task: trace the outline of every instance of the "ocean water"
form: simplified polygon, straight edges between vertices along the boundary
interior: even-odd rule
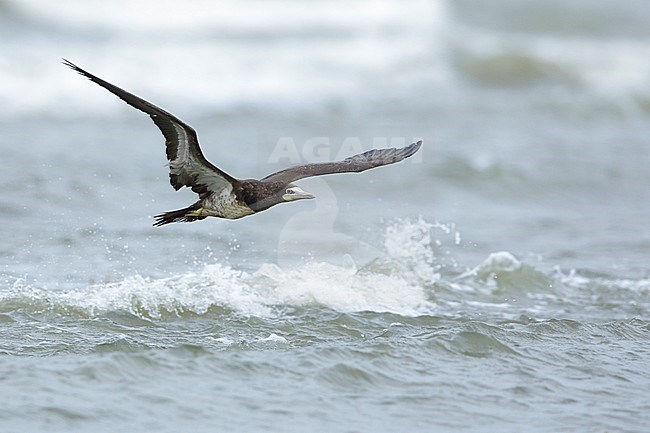
[[[0,0],[0,148],[3,158],[0,201],[0,432],[226,431],[231,432],[646,432],[650,423],[650,127],[650,9],[645,1],[384,0],[376,1],[194,1]],[[291,164],[340,158],[375,147],[401,146],[422,138],[421,153],[399,164],[356,174],[307,179],[298,183],[318,199],[282,205],[239,221],[210,220],[152,228],[154,214],[187,206],[196,199],[190,191],[174,192],[169,185],[162,137],[148,117],[61,65],[62,57],[165,108],[196,128],[206,157],[235,177],[261,177]]]

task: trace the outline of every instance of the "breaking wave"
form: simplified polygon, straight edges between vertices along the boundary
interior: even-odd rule
[[[199,270],[169,277],[156,279],[135,275],[119,282],[61,291],[31,286],[20,279],[14,282],[11,288],[0,293],[0,304],[4,309],[28,307],[31,311],[62,310],[91,316],[111,311],[121,311],[144,317],[160,318],[166,315],[203,314],[215,308],[246,315],[262,316],[271,315],[277,307],[324,307],[343,312],[357,312],[361,311],[388,312],[409,316],[431,313],[435,306],[430,300],[430,286],[439,276],[433,268],[433,255],[429,230],[435,226],[420,219],[392,225],[387,229],[385,242],[387,251],[386,259],[358,270],[350,257],[346,267],[322,262],[312,262],[285,269],[275,264],[265,263],[256,272],[246,272],[221,263],[206,264]]]
[[[0,312],[10,315],[14,312],[74,314],[91,317],[109,312],[121,312],[153,320],[211,313],[267,317],[296,308],[324,308],[343,313],[371,312],[396,314],[406,316],[470,314],[474,315],[495,314],[503,318],[542,317],[549,311],[563,311],[573,316],[591,308],[619,309],[622,316],[647,310],[650,285],[647,280],[626,280],[584,275],[574,271],[542,272],[509,252],[494,252],[478,265],[464,269],[455,261],[453,249],[463,247],[460,232],[451,224],[430,223],[421,217],[396,221],[384,228],[384,255],[358,269],[350,256],[346,266],[314,261],[290,267],[266,263],[250,273],[222,263],[205,264],[199,269],[164,278],[152,278],[136,275],[125,278],[121,281],[66,290],[54,290],[29,284],[22,279],[15,280],[10,286],[0,292]]]

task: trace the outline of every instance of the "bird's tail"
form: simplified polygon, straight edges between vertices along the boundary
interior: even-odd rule
[[[197,202],[192,205],[186,208],[178,210],[166,212],[158,215],[153,216],[155,219],[154,226],[160,226],[176,222],[191,222],[204,219],[207,217],[205,216],[198,216],[196,211],[201,209],[201,202]]]

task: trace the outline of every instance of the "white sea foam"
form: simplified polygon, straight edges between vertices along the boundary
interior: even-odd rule
[[[418,281],[424,284],[432,284],[440,279],[439,271],[449,259],[449,246],[458,246],[461,242],[460,232],[456,228],[454,224],[428,223],[421,215],[416,218],[402,219],[387,227],[384,245],[389,257],[405,265],[415,276]]]
[[[153,279],[134,276],[117,283],[105,284],[77,290],[52,294],[53,298],[63,305],[82,308],[92,314],[114,310],[125,311],[138,315],[144,314],[154,317],[160,317],[163,312],[181,313],[186,311],[203,315],[210,307],[217,306],[252,315],[264,315],[270,312],[259,296],[245,283],[247,275],[228,266],[217,264],[205,265],[199,272],[192,272],[167,278]]]
[[[255,273],[242,272],[221,264],[206,265],[200,271],[167,278],[151,279],[138,276],[128,278],[120,282],[64,292],[30,289],[36,298],[44,297],[55,305],[80,308],[91,314],[117,310],[158,318],[165,312],[180,314],[184,312],[204,314],[212,307],[223,307],[245,315],[269,316],[275,306],[322,306],[343,312],[370,311],[412,315],[423,314],[432,308],[422,287],[414,286],[401,277],[378,274],[360,274],[351,269],[325,263],[309,263],[286,271],[273,264],[265,264]]]
[[[602,287],[610,290],[623,291],[628,291],[639,294],[650,294],[650,279],[646,278],[634,279],[617,278],[613,279],[601,277],[597,278],[592,278],[579,274],[575,269],[571,269],[568,273],[564,273],[558,266],[555,271],[560,282],[569,286],[581,288],[585,288],[590,287],[596,284]]]
[[[523,264],[511,253],[506,251],[501,251],[492,253],[479,265],[464,275],[469,274],[480,278],[484,278],[488,275],[499,272],[513,272],[519,270]]]
[[[410,284],[402,277],[379,274],[357,273],[350,269],[325,263],[311,263],[292,270],[283,270],[274,265],[264,265],[256,276],[265,278],[258,280],[260,293],[264,292],[268,301],[275,304],[307,306],[314,305],[325,306],[341,312],[371,311],[380,312],[391,312],[406,315],[414,315],[423,314],[431,309],[432,305],[428,302],[425,290],[421,287]]]
[[[413,221],[397,221],[386,229],[386,242],[389,258],[403,264],[401,271],[389,273],[372,271],[367,269],[358,270],[351,260],[346,267],[324,262],[311,262],[282,267],[271,263],[264,264],[255,272],[244,272],[224,264],[208,264],[198,271],[157,279],[134,276],[118,282],[62,291],[35,288],[19,280],[11,290],[0,294],[0,300],[21,298],[48,304],[52,307],[80,309],[90,315],[113,311],[124,311],[135,315],[159,318],[166,314],[181,314],[185,313],[204,314],[211,308],[224,308],[240,314],[258,316],[273,315],[277,307],[302,307],[321,306],[345,313],[366,311],[387,312],[410,316],[432,313],[435,306],[429,299],[427,284],[439,277],[432,269],[433,254],[430,248],[430,225],[421,218]]]
[[[287,343],[289,341],[284,337],[280,336],[274,333],[271,333],[268,337],[257,340],[263,342],[283,343]]]

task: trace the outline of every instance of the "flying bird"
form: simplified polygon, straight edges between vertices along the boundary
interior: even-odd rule
[[[304,164],[284,169],[260,179],[237,179],[210,163],[204,156],[200,148],[197,135],[194,129],[170,113],[145,100],[114,85],[86,71],[67,60],[63,59],[64,64],[115,95],[131,106],[149,115],[165,138],[170,180],[171,185],[177,190],[183,187],[188,187],[199,196],[199,200],[187,208],[162,213],[154,216],[154,227],[176,222],[191,222],[209,217],[236,219],[266,210],[278,204],[316,198],[312,195],[292,183],[304,178],[338,173],[359,172],[385,165],[396,163],[415,154],[421,148],[422,140],[402,148],[375,149],[346,158],[342,161]]]

